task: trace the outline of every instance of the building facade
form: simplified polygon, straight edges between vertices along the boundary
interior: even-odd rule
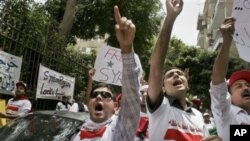
[[[230,17],[232,12],[233,2],[233,0],[206,0],[204,6],[203,13],[200,13],[198,17],[197,26],[197,30],[199,30],[197,42],[197,45],[206,50],[211,51],[215,51],[219,50],[222,43],[222,37],[220,33],[219,27],[223,22],[225,18],[226,17]],[[232,47],[230,54],[232,56],[238,56],[238,52],[233,42]]]

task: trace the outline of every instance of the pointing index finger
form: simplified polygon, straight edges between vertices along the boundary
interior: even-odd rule
[[[120,24],[121,22],[121,17],[118,6],[116,6],[118,5],[114,6],[114,14],[116,23]]]

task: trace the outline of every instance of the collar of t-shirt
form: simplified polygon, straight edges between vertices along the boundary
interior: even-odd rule
[[[164,92],[165,97],[169,100],[170,105],[179,109],[185,111],[189,113],[193,112],[192,111],[191,107],[187,107],[185,110],[184,107],[181,105],[179,100],[173,97],[168,95],[165,93]]]
[[[169,104],[174,107],[187,112],[190,113],[192,112],[192,108],[190,106],[185,109],[182,106],[179,101],[179,100],[171,96],[169,96],[165,93],[161,92],[158,98],[156,103],[154,104],[152,104],[150,100],[148,94],[146,100],[146,101],[148,109],[149,112],[152,113],[158,109],[163,101],[164,97],[165,97],[169,100]]]
[[[16,96],[13,100],[13,101],[18,100],[24,100],[29,98],[25,95],[16,95]]]

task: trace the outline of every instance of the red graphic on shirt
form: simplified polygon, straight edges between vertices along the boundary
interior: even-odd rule
[[[11,105],[7,105],[7,110],[16,111],[18,111],[19,108],[16,106]]]
[[[176,129],[168,129],[164,137],[165,140],[169,140],[182,141],[201,141],[202,137],[201,135],[196,135],[189,133],[182,132]]]
[[[81,140],[84,139],[94,138],[98,137],[102,137],[106,129],[106,127],[102,127],[104,128],[101,128],[97,131],[91,131],[81,130],[80,134],[80,138]]]
[[[147,131],[148,127],[149,120],[148,122],[148,117],[141,117],[140,119],[139,126],[137,130],[136,136],[138,137],[142,134],[143,134],[147,137],[145,138],[148,138],[148,129]]]

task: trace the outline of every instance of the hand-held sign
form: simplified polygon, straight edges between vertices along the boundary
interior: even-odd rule
[[[127,17],[121,17],[118,7],[119,6],[114,6],[114,14],[116,23],[115,27],[116,35],[118,42],[119,42],[122,53],[128,53],[133,52],[133,42],[135,35],[136,28],[132,21],[131,20],[126,18]]]

